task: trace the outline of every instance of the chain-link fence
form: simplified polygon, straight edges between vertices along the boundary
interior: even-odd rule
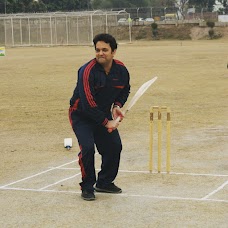
[[[167,24],[178,23],[193,23],[205,21],[218,21],[218,12],[210,12],[203,8],[196,8],[186,9],[183,13],[177,8],[171,8],[141,7],[137,8],[115,9],[103,11],[99,10],[95,11],[73,12],[61,13],[28,14],[6,15],[0,15],[0,46],[30,46],[35,45],[39,46],[44,45],[83,45],[92,44],[92,40],[95,35],[103,32],[112,34],[119,41],[131,41],[131,26],[138,25],[147,25],[149,22],[137,20],[140,18],[152,18],[158,22]]]
[[[125,8],[124,10],[128,13],[129,13],[131,18],[133,19],[142,17],[143,19],[148,18],[154,18],[159,21],[165,20],[166,19],[166,15],[172,15],[170,14],[176,15],[176,18],[180,20],[190,20],[195,19],[206,20],[210,20],[217,21],[218,17],[218,12],[211,12],[209,11],[205,8],[190,8],[182,11],[178,8],[174,7],[162,7],[164,8],[158,7],[140,7],[136,8]],[[120,10],[123,8],[116,8],[112,10]]]
[[[1,15],[0,17],[0,45],[9,46],[31,46],[38,45],[36,46],[47,45],[79,45],[92,44],[93,36],[99,33],[111,33],[119,41],[123,40],[127,41],[131,41],[131,37],[130,26],[125,26],[123,30],[129,29],[128,33],[120,31],[121,27],[117,27],[119,18],[129,18],[129,14],[124,11],[111,11],[107,12],[99,11],[93,11],[87,12],[62,13],[40,14]]]
[[[138,8],[125,8],[124,10],[129,13],[131,18],[133,19],[138,18],[149,18],[160,17],[165,16],[166,13],[176,13],[177,11],[177,9],[175,8],[166,8],[144,7],[140,7]],[[113,9],[116,10],[122,10],[120,9]]]

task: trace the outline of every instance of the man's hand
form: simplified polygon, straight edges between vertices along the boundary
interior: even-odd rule
[[[112,115],[114,120],[118,118],[119,117],[120,118],[119,122],[121,122],[122,121],[124,117],[124,113],[123,112],[119,106],[114,106],[112,110]]]
[[[108,132],[110,133],[118,127],[120,122],[122,121],[124,117],[124,113],[119,106],[114,106],[112,110],[112,112],[113,120],[108,121],[108,122],[105,126],[107,129],[108,127]]]
[[[119,125],[119,121],[113,120],[109,120],[107,124],[104,126],[109,129],[107,130],[110,132],[111,132],[116,129]]]

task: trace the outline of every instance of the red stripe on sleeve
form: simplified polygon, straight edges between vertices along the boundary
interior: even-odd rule
[[[125,87],[123,86],[113,86],[116,88],[123,89]]]
[[[92,68],[96,63],[96,60],[94,60],[90,62],[86,67],[83,74],[83,82],[85,94],[88,102],[91,107],[96,107],[97,105],[93,98],[93,97],[91,93],[89,82],[89,78],[90,72]]]

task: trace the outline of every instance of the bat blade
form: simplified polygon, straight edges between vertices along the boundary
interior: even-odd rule
[[[134,105],[138,100],[146,91],[157,79],[157,77],[155,77],[150,80],[144,83],[138,90],[130,101],[129,104],[128,104],[125,112],[129,111]]]
[[[146,91],[157,79],[157,77],[155,77],[150,80],[144,83],[138,90],[128,104],[126,110],[123,112],[126,114],[138,100]],[[119,115],[115,120],[117,124],[121,119]],[[110,134],[113,130],[112,129],[108,129],[108,131]]]

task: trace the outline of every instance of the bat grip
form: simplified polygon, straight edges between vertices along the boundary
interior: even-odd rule
[[[119,116],[115,119],[115,123],[121,122],[120,121],[121,117]],[[112,133],[113,129],[112,128],[108,128],[108,132],[111,133]]]

